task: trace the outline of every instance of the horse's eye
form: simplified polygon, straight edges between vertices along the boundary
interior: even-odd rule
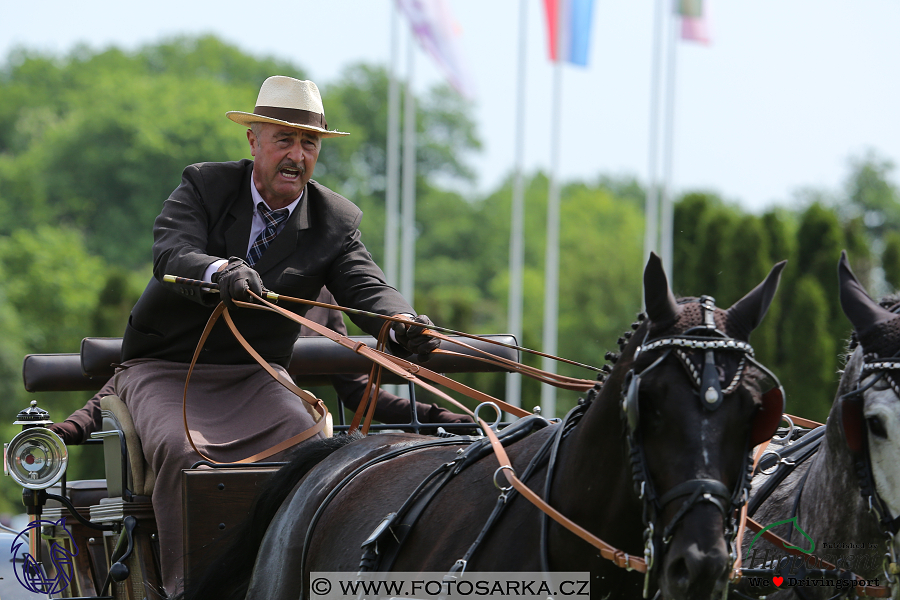
[[[888,436],[886,429],[881,419],[877,416],[867,417],[867,422],[869,431],[874,435],[881,438],[887,438]]]

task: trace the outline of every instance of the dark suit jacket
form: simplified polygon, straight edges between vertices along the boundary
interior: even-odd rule
[[[170,195],[154,225],[154,276],[131,312],[123,342],[122,359],[155,358],[188,363],[204,327],[218,299],[218,294],[201,293],[198,289],[161,282],[164,275],[169,274],[201,280],[207,266],[219,258],[247,255],[253,206],[250,190],[253,162],[244,160],[236,162],[194,164],[184,170],[181,185]],[[385,315],[415,312],[396,290],[388,285],[360,238],[361,211],[348,200],[312,180],[306,186],[303,197],[281,231],[255,266],[266,288],[280,294],[314,300],[326,284],[339,304]],[[301,326],[271,312],[249,309],[231,311],[238,329],[266,360],[287,366]],[[221,319],[207,340],[198,362],[216,364],[234,364],[254,361],[236,341]],[[377,336],[383,321],[373,317],[351,316],[352,320],[369,334]],[[305,305],[282,303],[285,308],[304,315],[307,309]]]

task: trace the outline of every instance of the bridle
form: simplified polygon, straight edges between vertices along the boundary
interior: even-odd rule
[[[883,560],[884,573],[892,590],[897,588],[898,559],[894,544],[896,535],[900,529],[900,515],[896,516],[892,515],[890,508],[880,495],[875,484],[871,458],[868,448],[868,429],[865,422],[863,394],[884,377],[895,394],[900,399],[900,386],[894,376],[894,371],[900,371],[900,353],[888,358],[879,358],[877,354],[864,354],[862,365],[855,389],[841,396],[841,407],[844,436],[854,461],[855,470],[859,480],[860,493],[867,505],[869,511],[877,520],[886,540],[887,551]],[[863,380],[870,375],[876,375],[872,380],[861,386]]]
[[[662,354],[640,372],[632,368],[625,376],[622,392],[622,413],[630,455],[635,491],[643,502],[643,511],[646,571],[644,593],[647,597],[658,544],[667,545],[677,525],[693,507],[706,501],[717,507],[723,516],[731,564],[738,560],[734,542],[737,531],[734,516],[747,501],[752,477],[752,448],[775,433],[784,408],[784,393],[774,374],[754,360],[754,350],[749,343],[729,337],[714,326],[715,302],[711,296],[702,296],[696,300],[703,310],[703,324],[689,329],[681,334],[649,339],[650,329],[634,354],[635,361],[641,353],[661,350]],[[657,492],[648,469],[640,427],[639,392],[642,379],[665,362],[669,356],[675,356],[685,369],[705,411],[714,412],[724,403],[725,397],[737,390],[750,364],[761,372],[773,383],[771,388],[762,390],[762,404],[754,418],[750,442],[746,452],[739,478],[732,490],[720,481],[713,479],[691,479],[678,484],[661,496]],[[734,376],[722,390],[715,358],[718,352],[741,354]],[[660,522],[664,510],[669,504],[680,500],[682,505],[660,533]],[[693,351],[702,351],[704,360],[699,371],[687,354]]]

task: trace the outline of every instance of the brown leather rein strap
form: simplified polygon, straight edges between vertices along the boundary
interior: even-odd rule
[[[472,411],[444,392],[421,380],[423,378],[445,386],[482,402],[494,402],[504,411],[519,417],[527,416],[531,413],[434,372],[426,368],[370,347],[362,342],[357,342],[326,327],[273,304],[251,293],[256,299],[271,310],[285,317],[308,327],[315,332],[368,358],[378,365],[407,380],[417,384],[460,408],[471,415]],[[236,302],[240,306],[255,306],[247,303]],[[410,325],[419,326],[416,322],[408,321]],[[386,335],[384,327],[380,338]]]
[[[491,354],[483,350],[458,340],[454,340],[441,333],[429,330],[430,336],[468,349],[485,356],[465,355],[461,353],[438,348],[432,352],[454,356],[463,356],[500,367],[510,372],[515,372],[562,389],[573,391],[588,391],[595,385],[595,381],[565,376],[535,368],[515,361]]]
[[[252,463],[274,455],[312,437],[324,429],[328,412],[324,403],[308,392],[300,388],[269,365],[252,347],[239,332],[233,322],[224,303],[220,302],[210,317],[206,325],[193,355],[186,378],[183,399],[183,418],[186,435],[189,442],[194,451],[207,461],[216,464],[222,464],[203,453],[194,442],[187,422],[186,406],[188,385],[194,368],[207,338],[219,317],[224,315],[226,322],[240,344],[257,362],[264,369],[279,383],[309,404],[319,413],[320,418],[316,425],[266,450],[235,462],[240,463]]]
[[[805,559],[811,556],[820,564],[830,570],[839,570],[836,566],[815,556],[815,555],[802,552],[794,547],[791,543],[769,530],[765,530],[760,536],[773,544],[781,548],[788,553]],[[867,586],[857,586],[855,589],[857,596],[864,597],[875,597],[882,598],[891,596],[890,588],[886,586]],[[748,527],[757,533],[763,530],[765,526],[748,517],[747,519]],[[857,580],[862,580],[863,578],[853,573]]]
[[[322,325],[280,307],[249,291],[260,304],[235,301],[237,306],[255,309],[270,310],[309,328],[315,332],[368,358],[374,363],[363,397],[351,423],[350,430],[355,430],[363,420],[362,431],[366,435],[372,421],[383,369],[387,369],[395,374],[428,390],[473,416],[472,411],[449,395],[421,380],[426,379],[479,401],[492,403],[504,411],[519,417],[528,416],[529,412],[420,366],[391,355],[384,351],[392,320],[415,326],[419,323],[394,317],[387,321],[380,332],[377,349],[372,349],[361,342],[355,342]],[[192,358],[186,379],[183,400],[183,417],[187,439],[194,450],[207,461],[214,463],[218,462],[204,454],[193,441],[187,421],[186,406],[188,384],[199,355],[216,321],[222,316],[240,344],[275,380],[310,404],[321,416],[317,425],[262,452],[236,462],[241,463],[254,462],[273,455],[314,436],[324,429],[327,409],[323,403],[273,369],[246,341],[237,329],[225,305],[221,302],[211,315]],[[468,358],[495,365],[561,388],[574,391],[586,391],[595,385],[593,381],[574,378],[551,373],[494,355],[429,329],[427,333],[444,341],[460,345],[486,357],[464,355]],[[434,352],[458,356],[464,356],[456,352],[438,349]],[[338,310],[343,307],[311,302],[312,304]],[[474,339],[494,343],[491,339],[470,335]]]
[[[787,414],[784,414],[783,416],[790,419],[793,424],[798,426],[807,428],[814,429],[825,424],[821,423],[796,416]]]
[[[493,431],[483,420],[479,419],[479,423],[489,439],[500,466],[498,471],[502,471],[510,484],[524,497],[536,507],[569,531],[599,550],[602,557],[614,562],[618,567],[645,573],[647,569],[646,562],[641,558],[629,554],[610,545],[570,520],[548,504],[519,480],[502,445]]]

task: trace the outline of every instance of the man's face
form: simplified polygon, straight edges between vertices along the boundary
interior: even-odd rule
[[[258,138],[250,129],[247,134],[254,160],[253,175],[254,182],[261,196],[272,209],[284,208],[296,199],[313,174],[320,147],[320,138],[317,133],[276,124],[264,123],[259,130]]]

